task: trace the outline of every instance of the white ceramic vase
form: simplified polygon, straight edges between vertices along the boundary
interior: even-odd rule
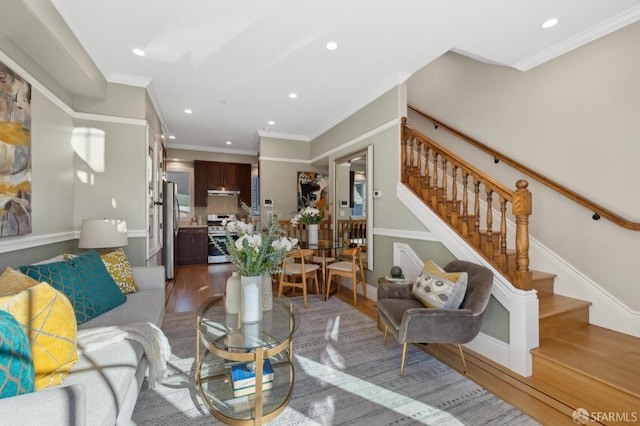
[[[262,286],[263,276],[240,276],[241,288],[241,321],[244,323],[254,323],[260,321],[262,318]]]
[[[227,313],[232,314],[237,314],[240,312],[241,294],[241,282],[240,275],[234,271],[228,279],[226,284],[225,295],[225,308]]]
[[[311,245],[317,245],[318,243],[318,224],[309,224],[308,227],[308,243]]]

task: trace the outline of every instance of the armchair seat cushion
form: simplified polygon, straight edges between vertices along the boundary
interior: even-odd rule
[[[378,310],[380,315],[384,317],[383,322],[397,330],[399,330],[401,325],[404,314],[408,309],[419,308],[424,309],[424,305],[418,300],[413,298],[411,299],[398,299],[386,298],[378,300]]]

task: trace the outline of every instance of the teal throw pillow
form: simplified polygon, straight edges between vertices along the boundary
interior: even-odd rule
[[[64,261],[38,265],[21,266],[20,271],[41,282],[46,282],[67,296],[73,307],[78,325],[82,324],[112,309],[126,301],[126,297],[115,282],[105,266],[97,251],[91,250],[83,254]]]
[[[35,377],[30,342],[21,324],[10,314],[4,311],[0,310],[0,398],[5,398],[27,393],[33,392],[34,388]]]

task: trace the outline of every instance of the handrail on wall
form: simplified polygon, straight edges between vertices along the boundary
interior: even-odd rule
[[[463,133],[411,106],[407,106],[409,110],[414,112],[432,123],[436,126],[445,130],[463,140],[493,156],[495,160],[503,161],[515,169],[519,170],[561,194],[567,197],[588,209],[594,212],[593,219],[597,220],[603,217],[617,225],[629,230],[640,231],[640,223],[627,220],[598,204],[587,199],[581,195],[562,185],[546,177],[513,159],[495,150]]]

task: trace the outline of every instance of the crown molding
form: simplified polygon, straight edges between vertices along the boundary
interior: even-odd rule
[[[260,153],[258,151],[244,150],[222,148],[199,146],[201,145],[178,145],[167,142],[167,149],[188,150],[206,152],[222,153],[244,155],[256,156]]]
[[[637,6],[621,14],[606,21],[602,24],[591,28],[566,40],[525,59],[513,65],[513,68],[522,71],[527,71],[535,67],[595,40],[635,22],[640,19],[640,6]]]

